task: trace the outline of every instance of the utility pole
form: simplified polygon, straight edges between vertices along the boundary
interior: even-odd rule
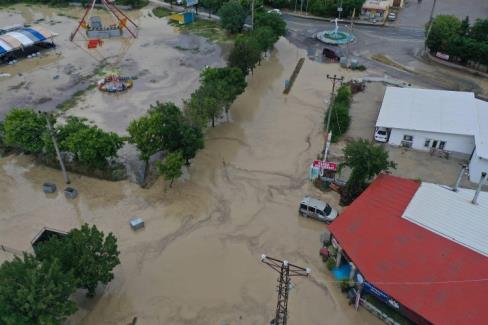
[[[255,0],[252,0],[251,5],[251,30],[254,30],[254,12]]]
[[[338,16],[339,20],[341,19],[343,8],[343,0],[341,0],[340,7],[337,9],[339,13]]]
[[[274,325],[287,325],[287,315],[288,297],[291,286],[291,276],[309,276],[311,272],[310,268],[305,268],[292,264],[285,260],[281,260],[270,257],[263,254],[261,257],[261,261],[269,266],[280,274],[278,280],[278,298],[275,317],[270,323]]]
[[[51,123],[49,119],[49,114],[44,112],[39,112],[39,113],[44,115],[46,120],[47,125],[49,134],[50,134],[56,153],[63,175],[66,184],[70,184],[70,181],[64,165],[57,142]]]
[[[435,8],[437,1],[438,0],[434,0],[430,15],[429,22],[429,26],[426,35],[426,40],[424,45],[424,49],[426,52],[427,48],[427,40],[429,36],[432,26],[433,19]]]
[[[332,112],[333,104],[334,104],[335,90],[336,82],[343,82],[344,78],[343,76],[339,77],[338,78],[335,74],[332,76],[328,74],[326,75],[327,79],[331,80],[333,85],[329,103],[328,115],[327,120],[326,130],[329,134],[330,132],[330,124]],[[327,144],[328,140],[324,143],[324,147],[323,151],[324,155],[324,161],[326,158],[327,148]]]

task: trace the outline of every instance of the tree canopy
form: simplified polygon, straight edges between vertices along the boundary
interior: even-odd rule
[[[285,35],[286,31],[286,23],[283,19],[278,13],[272,12],[265,12],[256,15],[255,22],[255,28],[269,27],[277,37]]]
[[[237,67],[246,75],[253,70],[261,58],[261,54],[260,47],[256,39],[247,35],[239,35],[236,40],[234,47],[229,56],[229,65],[232,67]]]
[[[165,179],[170,181],[169,187],[171,188],[175,179],[178,178],[182,175],[182,168],[185,162],[181,152],[177,151],[178,152],[173,152],[168,154],[162,162],[159,162],[158,167],[159,172],[163,175]]]
[[[129,136],[129,143],[136,145],[136,146],[139,151],[139,156],[141,160],[148,161],[152,155],[160,151],[163,146],[158,119],[158,115],[154,114],[147,114],[136,120],[131,121],[127,129]]]
[[[341,194],[341,201],[345,204],[351,203],[366,187],[368,182],[382,171],[386,171],[392,168],[396,168],[396,163],[389,160],[388,152],[381,146],[363,139],[357,139],[349,142],[344,149],[344,161],[340,166],[341,170],[345,166],[351,167],[351,174]]]
[[[41,153],[44,147],[43,135],[48,132],[45,117],[29,109],[23,109],[15,108],[6,114],[3,126],[4,138],[3,140],[7,146],[14,147],[30,153]]]
[[[59,260],[63,271],[67,273],[72,272],[77,286],[79,288],[87,289],[87,295],[91,297],[94,296],[96,288],[99,282],[106,284],[114,278],[113,269],[120,263],[117,244],[117,240],[111,232],[107,236],[94,225],[92,226],[85,224],[79,229],[72,229],[65,238],[59,239],[54,237],[39,247],[36,253],[39,259],[43,261],[52,261]]]
[[[11,261],[4,262],[0,267],[0,324],[10,325],[23,324],[61,324],[70,315],[76,311],[76,305],[69,299],[71,294],[75,291],[75,281],[72,272],[65,272],[57,259],[50,262],[40,261],[31,255],[24,254],[23,258],[16,257]]]
[[[242,30],[246,17],[246,12],[238,0],[230,0],[222,5],[218,13],[220,17],[220,21],[223,28],[233,34],[238,33]]]
[[[459,35],[459,31],[461,27],[461,23],[457,17],[449,15],[445,15],[441,16],[438,16],[433,20],[430,32],[426,41],[428,48],[435,52],[439,51],[444,52],[447,50],[449,40],[455,36]],[[426,28],[428,31],[428,24]]]
[[[269,26],[264,26],[263,27],[259,27],[257,28],[253,31],[253,35],[255,38],[259,46],[260,51],[262,52],[266,52],[271,49],[272,49],[274,45],[278,39],[278,37]]]

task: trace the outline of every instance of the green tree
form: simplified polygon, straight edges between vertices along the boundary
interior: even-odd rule
[[[0,324],[10,325],[23,324],[62,324],[65,319],[76,311],[76,305],[69,299],[71,294],[75,292],[75,282],[72,273],[63,271],[58,260],[46,261],[41,262],[31,255],[24,254],[23,258],[16,257],[11,261],[4,262],[0,267]]]
[[[461,22],[457,17],[449,15],[440,15],[435,18],[432,22],[432,26],[430,32],[426,41],[428,48],[433,52],[446,52],[449,43],[455,36],[459,35],[461,28]],[[429,28],[427,23],[426,30],[427,32]]]
[[[236,0],[230,0],[222,5],[218,13],[222,27],[228,31],[233,34],[241,32],[246,18],[246,13],[244,9],[240,3]]]
[[[336,102],[332,106],[332,113],[330,121],[330,130],[332,133],[332,137],[331,141],[334,142],[338,141],[341,136],[347,131],[350,125],[350,121],[349,108],[344,102]],[[327,113],[324,119],[324,124],[328,123],[327,122],[328,116]]]
[[[148,114],[155,116],[157,122],[156,126],[159,130],[159,134],[161,138],[162,146],[161,150],[175,151],[179,149],[180,143],[180,132],[183,121],[183,115],[179,107],[178,107],[172,102],[161,103],[157,102],[156,105],[151,106]]]
[[[7,113],[4,122],[4,141],[6,145],[31,153],[41,153],[44,147],[43,134],[47,132],[47,127],[45,117],[29,109],[20,109],[16,108]]]
[[[465,36],[469,35],[470,31],[469,17],[467,15],[461,22],[461,24],[459,32],[459,36]]]
[[[258,42],[260,51],[265,52],[273,48],[274,45],[278,39],[278,36],[276,36],[271,28],[267,26],[263,26],[265,27],[260,27],[254,30],[253,35],[253,36],[257,41]]]
[[[223,106],[227,115],[230,107],[237,97],[239,95],[244,92],[247,84],[243,73],[239,68],[231,67],[224,67],[222,68],[208,68],[201,72],[201,83],[207,96],[213,97],[218,105]]]
[[[363,139],[357,139],[348,143],[344,149],[344,162],[340,165],[340,169],[347,165],[352,170],[350,177],[341,193],[341,202],[344,204],[349,204],[366,188],[367,184],[370,180],[381,172],[389,170],[391,168],[396,168],[396,163],[392,161],[388,160],[388,152],[381,146]]]
[[[84,224],[80,229],[74,229],[69,232],[66,237],[59,239],[54,237],[39,247],[36,253],[39,259],[43,261],[48,261],[59,260],[64,272],[72,272],[78,288],[88,289],[87,296],[93,297],[98,283],[106,284],[114,278],[113,269],[120,263],[116,237],[111,232],[107,236],[94,225],[90,227],[88,224]]]
[[[58,125],[54,127],[54,134],[57,140],[60,151],[69,151],[69,150],[66,144],[66,140],[70,135],[75,133],[82,129],[90,128],[86,123],[85,125],[85,119],[80,118],[76,117],[68,117],[66,123],[62,125]],[[51,136],[48,132],[43,133],[44,150],[47,155],[51,157],[55,157],[55,151]],[[51,124],[54,125],[54,120]]]
[[[342,3],[343,12],[342,13],[342,17],[351,17],[353,13],[354,9],[355,11],[355,16],[358,17],[361,12],[361,9],[365,1],[366,0],[343,0]],[[336,0],[336,6],[339,7],[340,3],[339,4]]]
[[[180,177],[182,174],[182,168],[185,162],[181,152],[177,151],[178,152],[173,152],[168,154],[163,161],[164,162],[159,162],[158,167],[159,172],[163,175],[165,179],[170,181],[169,187],[171,188],[175,179]]]
[[[112,132],[105,132],[97,127],[90,127],[86,128],[82,128],[76,132],[69,135],[64,142],[64,144],[75,156],[80,163],[92,168],[105,168],[108,163],[107,159],[112,158],[117,156],[117,151],[122,147],[123,143],[122,139],[116,134]]]
[[[234,47],[231,52],[229,56],[229,66],[240,68],[244,75],[246,75],[253,70],[261,58],[261,53],[259,45],[256,39],[252,37],[246,35],[242,35],[236,38]]]
[[[212,13],[216,12],[220,7],[222,3],[221,4],[221,0],[203,0],[202,3],[203,7],[205,7],[208,11],[208,17],[210,18]]]
[[[131,121],[127,130],[129,134],[129,143],[136,145],[139,152],[139,158],[145,162],[144,175],[144,180],[147,175],[150,157],[162,149],[163,147],[160,124],[159,123],[158,114],[152,114],[148,114],[143,116],[136,120]]]
[[[221,115],[223,108],[212,95],[213,91],[208,87],[204,87],[202,86],[194,92],[191,96],[190,101],[186,104],[188,104],[187,115],[192,122],[193,125],[201,126],[203,118],[204,116],[206,120],[210,119],[212,127],[215,127],[215,119]]]
[[[194,158],[198,150],[202,149],[204,146],[203,134],[199,128],[193,127],[185,123],[182,128],[181,133],[181,139],[180,148],[183,159],[186,161],[186,165],[190,165],[189,160]]]
[[[278,13],[273,12],[267,13],[269,12],[266,12],[256,15],[255,22],[255,28],[269,27],[277,37],[285,35],[286,31],[286,23],[283,19]]]
[[[488,19],[477,19],[471,28],[469,36],[473,39],[477,41],[484,42],[488,42]]]

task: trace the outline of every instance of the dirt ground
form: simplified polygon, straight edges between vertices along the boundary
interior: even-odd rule
[[[172,101],[179,105],[197,88],[200,70],[206,65],[215,66],[224,66],[221,47],[201,37],[175,32],[175,28],[167,24],[167,20],[150,15],[151,5],[140,11],[128,12],[140,27],[137,39],[118,39],[106,40],[101,48],[89,51],[82,36],[78,35],[72,43],[68,39],[77,22],[75,18],[81,16],[81,8],[74,7],[55,9],[41,6],[18,5],[7,9],[0,10],[0,20],[3,25],[30,23],[34,20],[43,19],[39,24],[60,34],[55,40],[57,46],[55,50],[45,51],[40,58],[26,59],[19,61],[16,65],[0,67],[0,72],[12,74],[10,78],[0,78],[0,87],[5,90],[0,97],[0,118],[13,107],[33,107],[43,110],[55,110],[56,106],[72,96],[75,92],[84,90],[101,78],[100,72],[118,70],[124,75],[137,77],[134,88],[125,93],[114,95],[102,93],[95,89],[89,90],[82,95],[74,106],[65,113],[86,118],[104,129],[124,135],[127,126],[131,120],[144,114],[147,109],[158,100],[163,101]],[[100,15],[106,24],[112,23],[106,12],[97,10],[93,15]]]
[[[173,189],[168,190],[161,179],[150,189],[145,190],[129,182],[112,183],[74,175],[72,183],[81,192],[77,199],[69,202],[60,192],[47,197],[41,190],[43,181],[52,180],[62,188],[62,179],[59,171],[35,165],[28,156],[11,156],[0,161],[0,186],[3,192],[0,198],[0,236],[9,246],[24,249],[41,226],[65,229],[86,222],[95,224],[105,231],[112,231],[118,237],[122,264],[115,269],[115,278],[106,288],[99,288],[96,299],[88,300],[80,294],[77,299],[80,310],[70,320],[75,324],[126,324],[138,316],[138,324],[218,324],[224,321],[230,324],[264,324],[270,321],[275,307],[277,273],[259,261],[259,256],[264,253],[312,268],[311,278],[297,278],[289,301],[289,322],[295,324],[331,324],[380,324],[379,320],[360,308],[359,313],[350,308],[319,257],[320,235],[326,228],[323,223],[298,217],[296,204],[307,193],[326,200],[336,209],[338,198],[334,193],[321,194],[306,180],[307,168],[322,147],[322,122],[324,111],[324,97],[328,96],[331,85],[323,77],[328,73],[345,73],[336,65],[327,65],[306,61],[289,95],[282,95],[284,80],[290,77],[298,58],[307,54],[282,39],[270,59],[262,64],[250,78],[248,88],[231,107],[231,121],[207,132],[206,148],[200,151],[183,178],[176,182]],[[131,232],[127,221],[134,216],[143,217],[147,225],[143,231]],[[346,78],[361,76],[346,72]]]

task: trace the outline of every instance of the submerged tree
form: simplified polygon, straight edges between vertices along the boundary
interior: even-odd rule
[[[344,154],[344,161],[340,166],[341,170],[345,165],[352,169],[350,177],[341,193],[341,202],[344,204],[349,204],[366,188],[367,182],[380,173],[380,172],[389,170],[391,168],[396,168],[396,163],[392,161],[388,160],[388,152],[381,146],[363,139],[359,139],[350,141],[343,150]]]
[[[45,117],[29,109],[21,109],[15,108],[6,114],[3,126],[3,140],[6,145],[31,153],[41,153],[44,147],[43,135],[47,132],[47,126]]]
[[[178,178],[182,175],[182,168],[185,162],[182,153],[179,151],[173,152],[168,154],[162,162],[159,162],[158,166],[159,172],[163,175],[165,179],[170,181],[169,187],[171,188],[175,179]]]
[[[76,311],[76,305],[69,299],[71,294],[75,291],[75,280],[71,272],[64,271],[58,260],[46,261],[40,261],[31,255],[24,254],[23,258],[16,257],[11,261],[4,262],[0,267],[0,324],[62,324],[65,319]]]
[[[69,232],[67,236],[61,239],[53,238],[46,243],[40,246],[37,252],[38,258],[44,261],[48,261],[59,260],[64,272],[72,272],[76,282],[76,286],[87,290],[87,296],[93,297],[98,283],[106,284],[114,278],[113,269],[120,263],[117,245],[117,240],[111,232],[107,236],[94,225],[90,227],[88,224],[84,224],[80,229],[74,229]]]

